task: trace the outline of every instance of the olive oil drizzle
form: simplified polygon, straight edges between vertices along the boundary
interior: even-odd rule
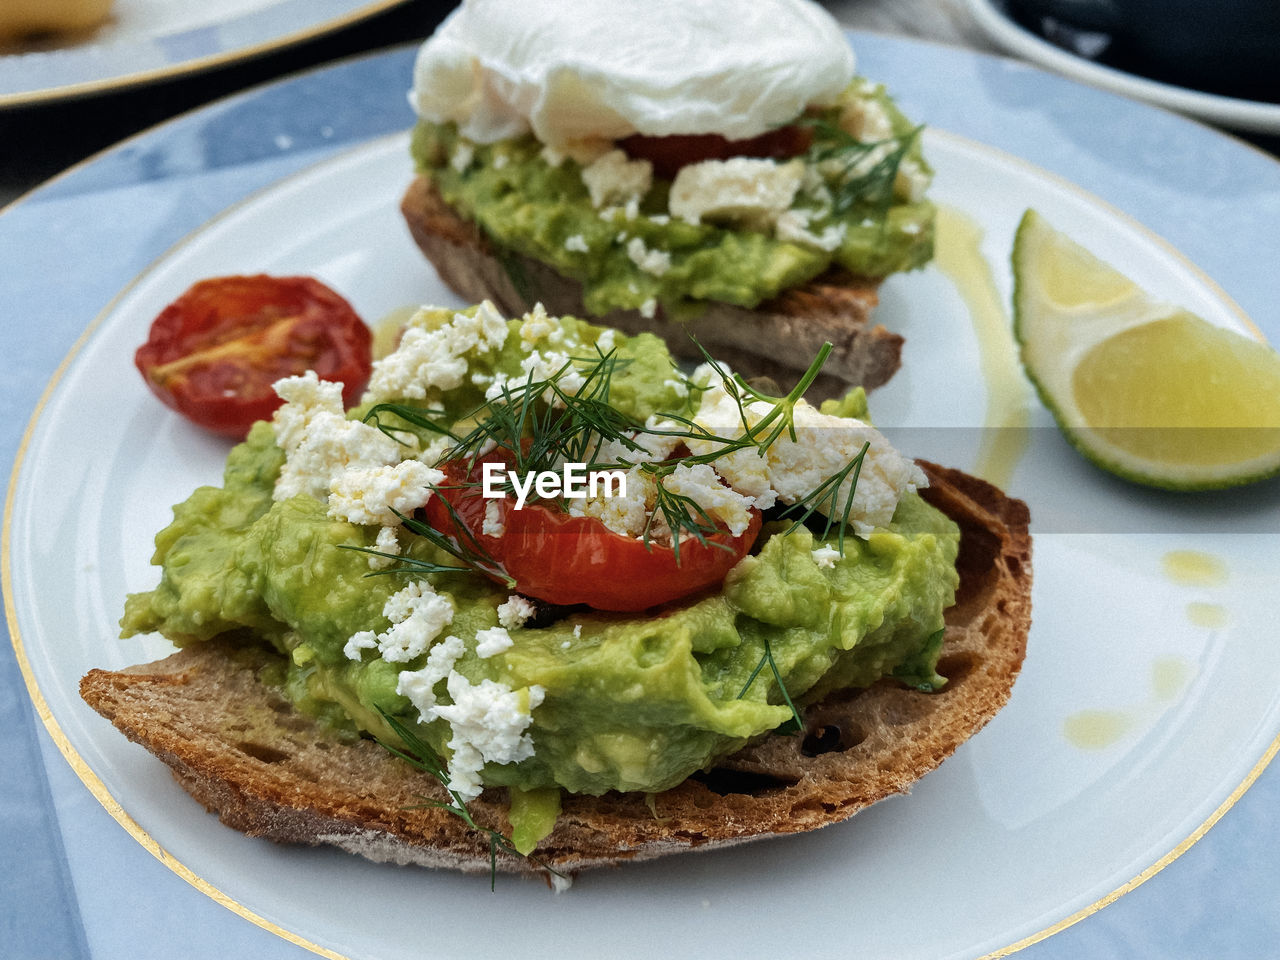
[[[999,487],[1007,488],[1029,442],[1031,416],[1030,391],[1021,373],[1007,310],[995,284],[991,268],[980,251],[981,231],[977,224],[958,210],[940,204],[937,214],[937,235],[935,262],[952,283],[968,308],[979,347],[980,365],[988,394],[983,438],[974,472]]]

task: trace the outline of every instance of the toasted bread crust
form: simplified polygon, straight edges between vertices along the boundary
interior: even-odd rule
[[[553,316],[579,316],[633,334],[649,331],[663,338],[675,356],[697,360],[702,358],[691,335],[712,355],[746,377],[768,377],[789,388],[827,341],[834,346],[823,373],[806,394],[811,400],[842,395],[857,384],[869,390],[885,384],[899,367],[903,338],[869,321],[877,299],[879,281],[832,271],[752,309],[712,302],[698,319],[683,324],[666,318],[660,306],[652,319],[634,310],[616,310],[598,318],[586,313],[579,284],[538,261],[516,253],[500,259],[476,224],[463,218],[447,205],[428,178],[420,176],[411,183],[400,206],[413,238],[445,283],[468,301],[490,300],[506,315],[521,315],[540,301]]]
[[[940,670],[950,681],[942,691],[928,695],[885,679],[863,691],[837,693],[805,710],[807,737],[768,736],[703,774],[651,799],[640,794],[566,795],[558,826],[534,853],[537,861],[563,872],[814,829],[843,819],[886,796],[905,791],[983,726],[1006,703],[1022,662],[1030,619],[1031,549],[1026,506],[988,484],[955,471],[922,462],[932,482],[925,497],[962,527],[957,604],[949,610]],[[182,786],[225,823],[252,836],[293,843],[335,845],[377,860],[474,870],[489,870],[489,842],[452,814],[420,804],[423,797],[445,798],[438,784],[370,740],[345,740],[292,709],[280,692],[257,678],[269,654],[213,642],[195,645],[160,661],[119,671],[92,670],[80,683],[82,697],[98,712],[169,765]],[[469,807],[477,823],[509,833],[504,790],[487,790]],[[500,870],[536,871],[535,862],[500,855]]]

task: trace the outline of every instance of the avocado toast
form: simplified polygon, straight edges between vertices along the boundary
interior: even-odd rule
[[[488,304],[465,312],[423,311],[374,376],[366,404],[347,418],[308,407],[301,394],[324,387],[299,377],[279,387],[295,399],[230,455],[223,488],[199,489],[157,539],[160,587],[128,600],[125,633],[158,629],[187,649],[158,664],[84,678],[84,699],[171,765],[183,785],[233,827],[275,839],[340,845],[382,859],[487,867],[492,828],[533,858],[501,857],[502,868],[561,870],[806,829],[842,819],[932,769],[1004,704],[1021,662],[1029,616],[1029,543],[1025,508],[976,479],[900,459],[866,422],[858,393],[819,412],[795,396],[769,399],[713,363],[687,377],[653,336],[632,337],[539,312],[507,323]],[[481,502],[477,487],[446,480],[455,465],[531,454],[555,423],[581,427],[584,409],[624,416],[590,421],[593,466],[626,467],[636,486],[630,498],[542,502],[521,510],[509,492]],[[580,533],[538,540],[542,556],[581,543],[605,544],[621,562],[608,568],[623,585],[587,595],[570,559],[522,572],[518,525],[577,523]],[[308,435],[345,438],[345,455],[394,436],[386,471],[435,472],[402,503],[392,489],[306,445]],[[814,498],[792,483],[817,456],[853,438],[858,475]],[[626,571],[679,546],[674,596],[652,594],[654,577],[626,579]],[[369,738],[398,750],[436,754],[449,775],[433,779]],[[459,348],[450,367],[435,349],[426,372],[403,355],[447,340]],[[687,589],[686,578],[728,555],[723,581]],[[663,513],[661,490],[678,492],[698,509]],[[533,417],[505,434],[491,426],[517,407]],[[420,798],[446,799],[443,782],[473,823]],[[618,512],[643,505],[643,535]],[[601,454],[604,435],[634,446]],[[719,471],[711,484],[691,483],[698,469]]]
[[[554,314],[588,317],[626,332],[653,331],[685,359],[697,359],[689,335],[747,376],[767,375],[789,388],[825,341],[835,346],[812,397],[840,396],[849,386],[879,387],[897,370],[903,338],[869,321],[883,278],[924,265],[932,255],[934,210],[924,194],[932,176],[921,150],[920,133],[881,87],[856,75],[848,41],[827,13],[807,0],[767,0],[747,8],[730,2],[628,4],[625,14],[610,4],[513,3],[508,0],[467,0],[422,47],[410,99],[419,116],[411,149],[417,173],[401,204],[413,237],[442,278],[470,303],[490,298],[506,313],[522,313],[539,301]]]

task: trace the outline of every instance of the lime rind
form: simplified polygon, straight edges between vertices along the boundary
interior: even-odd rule
[[[1155,470],[1151,460],[1134,456],[1121,447],[1106,440],[1104,432],[1109,428],[1069,428],[1058,423],[1068,441],[1080,454],[1100,468],[1129,481],[1161,489],[1181,491],[1204,491],[1225,489],[1265,480],[1280,475],[1280,449],[1269,455],[1217,466],[1191,466],[1179,464],[1175,476],[1163,462]]]
[[[1126,277],[1053,228],[1035,210],[1027,210],[1019,224],[1012,253],[1014,331],[1025,372],[1071,446],[1098,467],[1136,483],[1172,490],[1216,490],[1255,482],[1280,474],[1280,427],[1263,426],[1265,446],[1275,436],[1273,448],[1253,456],[1212,463],[1193,463],[1140,456],[1132,452],[1134,436],[1125,437],[1124,430],[1178,429],[1179,442],[1194,446],[1198,441],[1196,431],[1222,428],[1196,427],[1098,427],[1090,424],[1076,402],[1072,379],[1080,363],[1095,347],[1129,330],[1187,312],[1154,299]],[[1053,293],[1063,291],[1064,261],[1066,274],[1078,269],[1083,284],[1067,293],[1075,301],[1067,303]],[[1099,281],[1098,296],[1091,295],[1089,280]],[[1050,282],[1045,282],[1046,269],[1052,272]]]

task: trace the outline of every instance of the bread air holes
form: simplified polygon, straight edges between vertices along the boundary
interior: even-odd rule
[[[957,688],[965,678],[981,665],[983,659],[975,653],[967,651],[960,651],[944,655],[939,661],[936,668],[938,673],[947,679],[947,683],[942,689],[943,693],[949,692]]]
[[[861,744],[866,738],[866,732],[857,723],[848,723],[841,725],[830,723],[816,727],[804,737],[799,750],[804,756],[812,758],[829,753],[842,752]]]
[[[236,744],[236,748],[245,754],[267,764],[275,764],[289,759],[291,755],[286,752],[270,746],[246,741],[242,741]]]
[[[767,774],[718,768],[708,771],[695,773],[689,779],[700,783],[712,792],[720,796],[733,794],[760,795],[781,790],[794,785],[796,781]]]

